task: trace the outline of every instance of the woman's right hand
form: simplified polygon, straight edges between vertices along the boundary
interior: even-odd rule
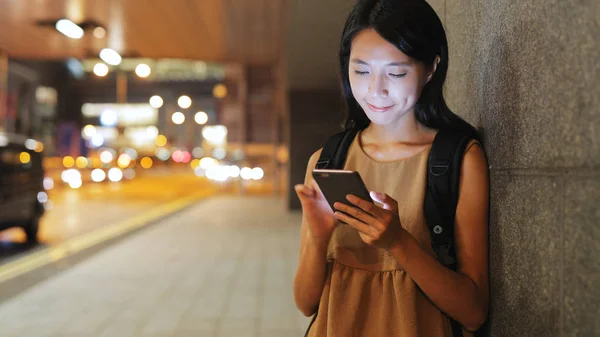
[[[312,238],[322,241],[323,240],[327,242],[338,222],[334,215],[332,210],[320,189],[314,180],[309,181],[310,186],[303,184],[299,184],[295,186],[295,190],[301,202],[303,211],[303,215],[308,225],[309,233]]]

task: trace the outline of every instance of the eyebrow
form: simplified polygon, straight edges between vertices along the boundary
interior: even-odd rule
[[[412,62],[408,61],[404,61],[406,62],[392,62],[387,64],[386,66],[408,66],[412,65]],[[352,59],[352,63],[360,64],[364,65],[368,65],[368,63],[362,60],[358,59]]]

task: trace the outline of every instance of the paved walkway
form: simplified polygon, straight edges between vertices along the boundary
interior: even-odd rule
[[[0,336],[5,337],[21,336],[34,337],[78,337],[181,336],[242,337],[301,336],[309,321],[297,311],[293,303],[292,282],[297,262],[300,213],[286,213],[283,201],[277,199],[249,197],[216,197],[202,202],[143,230],[106,249],[61,273],[0,304]]]

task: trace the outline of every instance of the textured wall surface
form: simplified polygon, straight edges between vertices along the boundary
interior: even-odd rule
[[[450,64],[446,92],[450,107],[483,130],[491,168],[492,200],[490,231],[492,301],[487,336],[597,336],[600,332],[600,323],[597,318],[600,311],[600,232],[599,181],[600,145],[597,134],[600,118],[599,44],[598,1],[547,1],[446,0],[435,2],[436,9],[443,18],[449,40]]]

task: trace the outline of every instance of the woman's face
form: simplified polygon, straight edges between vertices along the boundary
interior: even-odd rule
[[[383,38],[374,29],[365,29],[357,34],[352,41],[349,66],[349,79],[353,95],[372,123],[380,125],[397,124],[406,114],[414,114],[414,108],[426,83],[430,80],[430,73],[422,63],[409,57]]]

